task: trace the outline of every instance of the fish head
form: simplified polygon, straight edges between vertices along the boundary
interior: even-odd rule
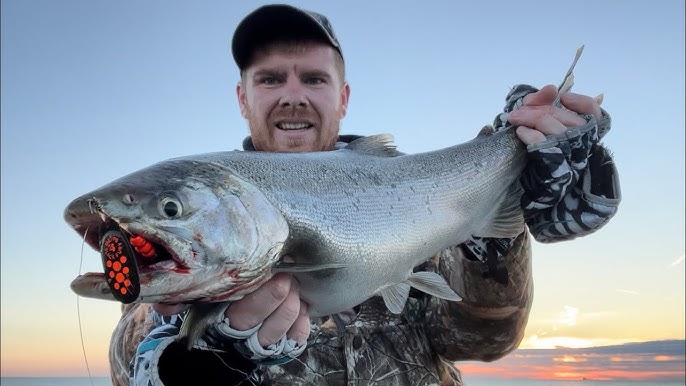
[[[96,251],[101,251],[105,273],[87,273],[76,278],[72,283],[72,290],[82,296],[130,302],[165,303],[184,303],[235,300],[270,278],[270,269],[280,256],[281,249],[288,235],[287,223],[279,211],[272,205],[258,188],[218,164],[185,159],[178,159],[163,162],[121,178],[73,200],[65,209],[64,216],[67,223]],[[113,278],[108,270],[104,235],[118,235],[119,246],[128,246],[114,258],[123,254],[128,262],[127,273],[136,271],[137,277],[126,277],[138,290],[135,296],[116,297]]]

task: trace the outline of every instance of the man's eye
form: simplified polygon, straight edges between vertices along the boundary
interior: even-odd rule
[[[274,85],[278,82],[276,78],[271,77],[269,78],[263,78],[261,81],[262,84],[270,85]]]
[[[324,80],[321,78],[307,78],[305,82],[310,85],[318,85],[324,83]]]

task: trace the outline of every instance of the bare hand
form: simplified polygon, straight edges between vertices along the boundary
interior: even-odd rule
[[[307,340],[310,330],[310,321],[306,303],[300,301],[297,281],[289,274],[279,273],[266,282],[257,290],[234,302],[227,308],[226,315],[229,319],[231,327],[238,330],[248,330],[261,322],[262,325],[258,332],[258,341],[264,347],[277,342],[285,335],[289,338],[295,340],[300,345]]]
[[[310,320],[306,304],[300,300],[297,281],[290,274],[280,273],[273,277],[256,290],[243,298],[232,303],[227,309],[225,314],[229,319],[231,328],[243,331],[262,323],[262,325],[258,331],[258,341],[264,347],[277,342],[285,335],[302,345],[308,338],[310,330]],[[173,305],[165,304],[154,304],[153,308],[160,314],[169,316],[180,312],[189,306],[178,304]]]
[[[569,127],[584,125],[585,121],[580,115],[593,114],[597,119],[601,119],[601,110],[596,100],[591,97],[569,92],[562,94],[560,100],[567,109],[552,106],[557,96],[557,87],[553,85],[547,85],[537,92],[525,95],[522,107],[509,113],[508,120],[511,124],[519,126],[516,131],[519,138],[527,145],[545,140],[545,136],[564,133]]]

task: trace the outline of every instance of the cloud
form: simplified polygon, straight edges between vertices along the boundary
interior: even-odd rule
[[[668,340],[585,348],[571,348],[559,347],[551,350],[531,349],[519,349],[499,361],[487,364],[476,362],[460,362],[455,365],[460,368],[467,379],[471,377],[492,378],[564,379],[623,380],[650,381],[683,381],[686,371],[685,340]]]
[[[675,260],[675,261],[670,264],[671,267],[678,265],[683,262],[686,258],[686,255],[684,254],[682,254],[682,255]]]
[[[565,305],[563,311],[559,315],[557,322],[560,324],[565,324],[569,326],[575,326],[577,318],[579,313],[579,309],[574,307]]]
[[[639,295],[639,292],[631,290],[620,289],[616,289],[617,292],[619,292],[634,295]]]

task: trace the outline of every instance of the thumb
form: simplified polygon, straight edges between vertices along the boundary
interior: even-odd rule
[[[540,106],[551,105],[555,100],[558,94],[556,86],[552,85],[547,85],[538,91],[534,93],[527,94],[524,98],[524,105],[529,106]]]
[[[535,143],[540,142],[546,139],[545,135],[539,131],[530,128],[525,126],[520,126],[516,129],[516,133],[518,137],[525,145],[529,145]]]

